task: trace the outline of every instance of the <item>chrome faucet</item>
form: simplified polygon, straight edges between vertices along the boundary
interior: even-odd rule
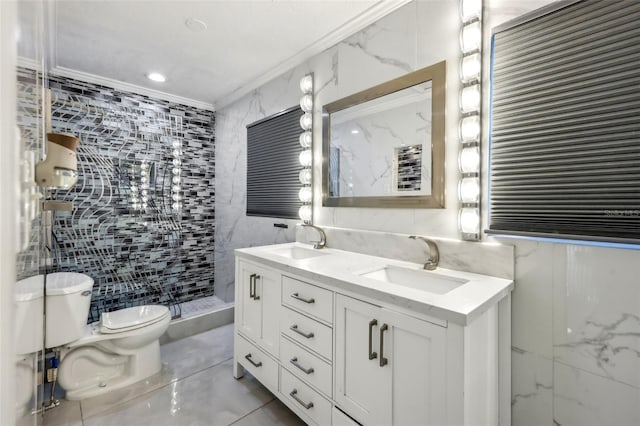
[[[421,240],[426,243],[429,248],[429,257],[422,267],[426,270],[434,270],[438,267],[439,261],[439,250],[437,245],[434,241],[430,239],[425,237],[412,235],[413,236],[408,237],[415,240]]]
[[[310,227],[316,230],[320,236],[320,240],[316,241],[309,241],[310,243],[314,243],[313,248],[316,249],[321,249],[325,247],[326,243],[326,235],[324,231],[319,227],[311,224],[306,223],[304,223],[300,226],[306,227]]]

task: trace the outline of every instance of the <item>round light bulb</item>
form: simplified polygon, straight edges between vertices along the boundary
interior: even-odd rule
[[[148,195],[148,191],[145,189],[141,191],[141,195],[143,196],[147,196]]]
[[[469,82],[480,78],[481,64],[481,55],[478,53],[477,53],[464,57],[461,62],[461,80],[464,82]]]
[[[461,112],[466,113],[476,111],[478,111],[480,107],[481,96],[480,93],[480,88],[478,84],[475,84],[470,86],[463,88],[461,92],[460,103]]]
[[[148,177],[146,175],[142,175],[144,176],[141,176],[141,183],[143,183],[143,184],[148,182]]]
[[[480,160],[479,151],[478,147],[469,147],[461,150],[459,157],[459,168],[462,173],[475,173],[479,172],[479,168]]]
[[[299,156],[299,160],[300,164],[304,167],[310,167],[312,163],[312,151],[309,149],[302,151]]]
[[[299,141],[300,145],[304,148],[310,148],[312,144],[312,133],[309,131],[304,131],[306,132],[300,134]]]
[[[181,187],[178,185],[172,185],[171,191],[176,192],[176,193],[181,191]]]
[[[176,139],[172,141],[172,147],[175,148],[180,148],[181,144],[181,141],[177,139]]]
[[[310,203],[312,199],[312,191],[311,187],[305,186],[300,189],[299,194],[299,198],[301,202],[306,203]]]
[[[482,7],[482,0],[461,0],[461,18],[463,22],[467,22],[473,19],[481,17]]]
[[[149,184],[145,182],[142,182],[140,185],[141,189],[147,189],[149,188]]]
[[[174,149],[173,152],[173,156],[176,157],[180,157],[182,155],[182,151],[178,149]]]
[[[301,184],[306,185],[310,185],[311,183],[312,177],[312,173],[310,169],[304,169],[300,171],[299,176],[299,180]]]
[[[142,162],[144,163],[141,163],[140,167],[143,171],[144,170],[148,169],[149,166],[148,163]]]
[[[459,185],[459,194],[460,200],[464,203],[474,203],[478,202],[479,194],[480,190],[479,185],[479,179],[475,177],[470,177],[461,179]]]
[[[179,167],[176,167],[172,168],[172,174],[175,175],[179,175],[181,173],[181,169]]]
[[[303,93],[310,93],[313,89],[313,75],[309,74],[303,77],[300,81],[300,88]]]
[[[175,184],[179,184],[181,180],[180,176],[174,176],[172,179],[172,183]]]
[[[180,210],[182,206],[181,203],[177,202],[173,202],[175,203],[172,203],[172,206],[173,210]]]
[[[133,202],[135,203],[132,203],[132,208],[136,210],[138,210],[140,208],[140,204],[136,203],[138,202]]]
[[[480,133],[480,120],[479,116],[476,115],[463,118],[460,123],[460,134],[461,142],[466,142],[477,141],[479,137]]]
[[[143,196],[142,195],[141,200],[143,204],[148,202],[148,198],[149,197]]]
[[[138,187],[134,185],[131,185],[130,188],[131,192],[136,192],[138,191]]]
[[[300,121],[300,125],[303,130],[311,130],[313,121],[312,117],[312,113],[306,112],[301,116]]]
[[[181,199],[180,195],[175,193],[172,196],[173,201],[180,201]]]
[[[300,100],[300,105],[301,109],[305,112],[309,112],[312,111],[313,107],[313,96],[310,94],[305,94]]]
[[[302,221],[307,222],[311,221],[312,211],[311,206],[309,205],[303,205],[299,210],[299,216]]]
[[[461,32],[461,49],[464,54],[469,53],[475,50],[479,50],[481,46],[481,26],[479,21],[469,24],[464,25]]]
[[[475,208],[464,208],[460,209],[459,216],[459,226],[460,230],[464,233],[475,234],[479,234],[479,227],[480,221],[479,214],[479,210]]]

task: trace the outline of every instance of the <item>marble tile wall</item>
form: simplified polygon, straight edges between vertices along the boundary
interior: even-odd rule
[[[640,304],[640,252],[636,251],[519,240],[490,238],[486,241],[515,246],[515,288],[512,298],[512,424],[526,426],[640,425]],[[452,240],[458,238],[456,221],[457,157],[458,30],[458,0],[423,0],[411,2],[365,29],[256,90],[251,94],[218,112],[216,154],[219,170],[216,186],[217,237],[216,242],[216,292],[220,297],[233,298],[233,248],[292,241],[294,237],[292,226],[283,231],[272,227],[272,223],[285,221],[246,217],[244,210],[246,159],[244,127],[250,122],[296,104],[299,98],[298,79],[307,72],[314,71],[316,86],[316,120],[323,104],[443,59],[448,61],[447,75],[446,174],[447,208],[440,210],[321,208],[319,161],[314,170],[316,194],[314,222],[320,226],[373,231],[361,244],[372,244],[378,233],[396,234],[399,238],[411,233]],[[485,52],[489,52],[491,27],[547,4],[550,0],[485,0]],[[320,153],[321,130],[318,125],[314,132],[316,156]],[[485,74],[488,82],[489,56],[485,54]],[[484,87],[484,100],[488,106],[489,84]],[[460,243],[461,251],[469,243]]]

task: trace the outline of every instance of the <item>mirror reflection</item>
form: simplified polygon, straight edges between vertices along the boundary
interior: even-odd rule
[[[339,207],[371,207],[444,208],[444,121],[445,99],[445,63],[441,62],[326,105],[323,109],[323,174],[324,196],[323,205]]]

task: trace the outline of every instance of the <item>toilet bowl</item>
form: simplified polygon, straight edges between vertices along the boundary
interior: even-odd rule
[[[39,275],[19,282],[16,290],[18,336],[16,344],[18,357],[16,363],[25,384],[17,389],[24,389],[18,399],[22,407],[33,392],[33,385],[27,385],[26,380],[35,376],[29,370],[26,354],[33,354],[42,348],[43,337],[42,322],[38,324],[33,318],[42,318],[43,302],[46,303],[45,345],[47,349],[60,348],[60,361],[58,371],[58,382],[66,391],[66,399],[77,400],[99,395],[128,385],[146,378],[158,372],[161,368],[159,344],[159,338],[166,330],[171,319],[168,307],[157,305],[138,306],[102,314],[100,321],[87,325],[93,283],[93,279],[83,274],[67,272],[51,273],[46,276],[46,298],[43,289],[45,276]]]

